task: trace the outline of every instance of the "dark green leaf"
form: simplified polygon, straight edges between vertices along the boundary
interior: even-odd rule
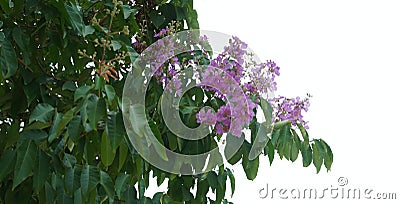
[[[110,141],[106,133],[106,131],[104,131],[102,135],[100,156],[101,162],[102,162],[104,166],[108,167],[109,166],[113,163],[115,155],[115,151],[113,151],[111,145],[110,146]]]
[[[47,132],[46,132],[42,130],[35,129],[33,130],[27,130],[22,132],[21,135],[21,139],[31,139],[35,141],[40,141],[46,139],[48,136]]]
[[[111,203],[114,199],[114,185],[111,178],[106,172],[102,171],[100,171],[100,183],[102,187],[103,187],[107,194],[110,201]]]
[[[36,154],[36,145],[30,140],[23,140],[17,150],[17,156],[14,174],[13,186],[12,188],[13,190],[22,182],[28,177],[32,175],[32,171],[35,164]]]
[[[129,180],[130,176],[127,174],[121,173],[121,175],[120,173],[116,179],[115,184],[115,189],[116,193],[119,198],[123,198],[120,196],[122,195],[121,193],[126,191],[124,190],[126,190],[128,186],[127,183]]]
[[[92,129],[97,130],[97,127],[99,120],[106,116],[106,105],[104,99],[102,98],[99,99],[97,96],[93,95],[92,95],[88,98],[87,109],[87,113],[90,124],[92,128]]]
[[[14,151],[10,149],[6,150],[0,158],[0,166],[3,168],[0,168],[0,182],[2,182],[5,177],[13,170],[14,170],[15,160],[16,155],[15,151]]]
[[[1,44],[0,45],[0,63],[2,71],[5,73],[4,78],[8,78],[14,75],[16,72],[18,68],[18,64],[16,55],[12,44],[7,40],[3,40]]]
[[[208,172],[207,176],[207,180],[210,186],[214,189],[216,189],[218,185],[218,178],[217,174],[213,171],[209,171],[211,172]]]
[[[96,187],[100,180],[100,173],[98,168],[94,166],[87,165],[86,164],[82,170],[81,178],[80,179],[82,192],[84,196],[84,197],[88,197],[90,192]]]
[[[43,152],[44,151],[39,150],[37,156],[35,166],[33,173],[33,185],[36,192],[39,192],[40,190],[44,185],[50,172],[50,167],[49,169],[50,163],[50,157]]]
[[[112,149],[115,153],[117,147],[118,147],[123,139],[125,134],[125,130],[121,114],[119,113],[112,113],[108,116],[107,121],[106,128],[107,134],[109,138]]]
[[[235,191],[235,178],[231,170],[229,169],[227,169],[227,174],[230,180],[231,188],[231,197],[232,197]]]

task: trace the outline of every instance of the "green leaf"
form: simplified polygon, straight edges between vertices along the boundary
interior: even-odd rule
[[[235,191],[235,178],[231,170],[229,169],[227,169],[227,174],[230,180],[231,188],[231,197],[232,197]]]
[[[82,192],[84,196],[84,197],[88,197],[91,191],[96,187],[100,180],[100,173],[98,168],[94,166],[89,165],[85,165],[83,169],[82,170],[81,177],[80,179]]]
[[[97,96],[93,95],[92,95],[88,98],[87,109],[87,115],[89,120],[90,126],[91,124],[92,129],[97,130],[97,125],[101,118],[102,119],[105,115],[106,117],[106,105],[104,99],[102,98],[99,99]]]
[[[121,113],[115,113],[115,112],[108,115],[107,119],[106,128],[107,134],[109,138],[110,142],[113,152],[115,152],[117,147],[119,146],[125,134],[125,130]]]
[[[64,83],[62,87],[62,91],[63,90],[75,91],[77,88],[74,82],[70,81],[68,81]]]
[[[72,119],[74,115],[74,109],[71,109],[64,114],[65,115],[60,114],[56,114],[56,118],[55,119],[52,127],[50,131],[50,134],[48,140],[50,144],[54,139],[60,135],[67,125]]]
[[[58,127],[63,116],[63,114],[61,113],[56,112],[55,115],[53,122],[53,124],[50,129],[50,134],[48,138],[48,142],[51,143],[56,137]]]
[[[137,203],[137,192],[134,186],[129,186],[125,192],[124,191],[123,199],[124,199],[126,203],[133,204]]]
[[[15,151],[11,150],[12,149],[7,149],[0,158],[0,167],[1,165],[0,172],[0,182],[2,182],[5,177],[14,170],[15,160],[16,155]]]
[[[119,42],[115,40],[111,40],[111,44],[112,46],[114,51],[115,51],[119,50],[122,46]]]
[[[306,130],[301,124],[297,124],[298,128],[299,128],[304,141],[307,143],[309,142],[309,138],[308,134]]]
[[[100,159],[104,166],[108,167],[109,166],[113,163],[115,156],[115,151],[113,151],[111,145],[110,146],[110,141],[106,133],[106,131],[103,131],[101,143]]]
[[[128,5],[122,5],[122,7],[124,19],[127,19],[131,14],[135,15],[137,12],[137,10],[133,8],[132,8]]]
[[[65,183],[65,187],[68,193],[72,194],[73,193],[75,194],[77,189],[78,191],[79,189],[79,194],[81,194],[80,186],[80,182],[81,168],[76,166],[72,168],[69,168],[66,170],[64,182]]]
[[[266,125],[268,126],[272,124],[272,111],[273,111],[272,107],[268,101],[261,97],[260,98],[260,102],[262,110],[264,114]]]
[[[110,102],[111,104],[114,99],[116,95],[115,91],[113,87],[113,86],[107,84],[106,86],[105,84],[105,90],[108,100],[109,104]]]
[[[86,97],[91,88],[90,86],[82,86],[78,88],[77,88],[74,94],[74,100],[75,102],[81,98],[82,98]]]
[[[65,167],[69,168],[73,168],[76,163],[77,163],[77,160],[75,156],[67,153],[65,153],[64,156],[63,161],[63,165],[64,163]]]
[[[94,33],[95,31],[95,30],[92,26],[88,25],[86,26],[84,26],[82,32],[80,33],[84,36],[82,37],[86,37],[86,36]]]
[[[324,165],[326,168],[328,172],[331,168],[333,161],[333,155],[332,151],[330,147],[324,140],[320,139],[320,141],[323,145],[325,150],[324,159]]]
[[[68,132],[69,137],[75,142],[77,142],[80,135],[83,130],[83,127],[81,121],[81,117],[80,115],[76,115],[69,123],[67,130]]]
[[[266,153],[263,153],[268,155],[268,156],[269,162],[271,166],[274,159],[275,153],[275,149],[273,145],[271,140],[270,139],[264,149],[264,152]]]
[[[122,198],[121,195],[122,192],[126,192],[124,191],[126,190],[128,186],[127,183],[129,180],[130,176],[127,174],[121,173],[121,175],[120,173],[116,179],[115,184],[115,189],[116,193],[119,198]]]
[[[290,161],[294,162],[298,157],[299,151],[299,149],[294,140],[293,141],[290,147],[291,147],[290,152]]]
[[[50,163],[50,157],[43,152],[44,151],[39,150],[37,156],[35,166],[33,173],[33,185],[36,192],[38,192],[41,190],[45,183],[49,174],[50,174],[50,167],[49,169]]]
[[[216,189],[218,185],[218,178],[217,174],[213,171],[209,171],[211,172],[208,172],[207,176],[207,180],[212,189]]]
[[[253,160],[249,160],[249,153],[251,146],[246,140],[245,142],[243,151],[242,166],[245,172],[246,176],[249,180],[254,180],[256,177],[258,172],[259,164],[259,157],[257,157]]]
[[[15,169],[14,173],[13,186],[12,188],[13,190],[22,182],[28,177],[32,175],[32,171],[35,164],[36,154],[36,145],[30,140],[23,140],[17,150],[17,156]]]
[[[100,183],[102,187],[103,187],[107,194],[110,201],[110,203],[112,203],[114,199],[114,186],[113,182],[111,178],[106,172],[102,171],[100,171]]]
[[[35,141],[40,141],[46,139],[48,136],[47,132],[46,132],[42,130],[35,129],[31,130],[26,130],[21,133],[21,139],[31,139]]]
[[[134,63],[137,58],[139,55],[131,46],[126,46],[126,47],[128,51],[131,63]]]
[[[45,123],[50,121],[53,114],[54,108],[50,105],[46,103],[41,103],[37,105],[30,116],[29,121],[29,123],[32,123],[34,121],[39,121]]]
[[[0,71],[3,71],[5,74],[4,78],[8,78],[14,75],[17,70],[18,66],[17,58],[13,45],[7,40],[3,40],[1,44],[0,45],[0,61],[1,69]]]
[[[119,156],[118,167],[118,171],[120,171],[124,165],[127,157],[128,155],[128,149],[127,145],[123,142],[119,147]]]
[[[304,142],[303,142],[300,149],[301,151],[303,162],[303,167],[307,167],[311,164],[313,155],[312,150],[309,144]]]
[[[81,9],[79,5],[72,4],[70,5],[65,5],[65,8],[69,16],[69,19],[72,26],[74,30],[75,30],[81,34],[83,34],[84,26]]]
[[[161,26],[165,21],[165,17],[161,15],[159,15],[156,11],[152,10],[151,11],[149,14],[150,19],[152,22],[156,27],[156,28],[160,28]]]
[[[323,149],[321,150],[320,148],[317,140],[316,139],[312,145],[313,153],[313,163],[317,170],[317,172],[318,174],[320,170],[323,162]]]

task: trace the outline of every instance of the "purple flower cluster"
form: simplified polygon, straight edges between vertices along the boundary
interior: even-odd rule
[[[157,32],[154,36],[155,37],[160,37],[168,33],[170,31],[167,29],[161,29],[158,34]]]
[[[199,40],[199,46],[206,58],[210,60],[209,66],[198,68],[196,59],[188,59],[182,64],[177,57],[168,58],[173,55],[178,46],[184,46],[184,43],[165,38],[156,42],[156,46],[152,46],[148,52],[151,56],[155,56],[155,60],[150,63],[150,67],[156,78],[163,86],[167,91],[174,92],[178,96],[182,95],[181,88],[182,82],[178,77],[178,73],[187,67],[193,67],[196,80],[201,81],[199,85],[206,91],[212,92],[214,97],[221,99],[227,103],[217,110],[209,109],[201,109],[196,116],[197,121],[206,125],[214,126],[216,134],[221,134],[229,132],[236,136],[240,137],[243,129],[249,125],[251,120],[255,117],[254,111],[261,96],[277,89],[276,77],[280,75],[280,68],[275,62],[271,61],[261,63],[257,63],[252,59],[253,55],[247,51],[247,44],[243,42],[237,37],[232,37],[229,41],[228,46],[225,46],[223,51],[214,58],[210,57],[203,44],[208,42],[207,36],[201,36]],[[283,97],[279,97],[269,100],[274,109],[275,117],[276,121],[290,120],[294,126],[299,123],[308,128],[307,123],[303,118],[302,111],[308,112],[309,102],[308,98],[301,100],[299,97],[290,99]],[[154,37],[162,37],[170,32],[166,29],[162,29],[159,33],[155,34]],[[194,56],[195,51],[188,51],[190,55]]]
[[[295,126],[298,124],[304,125],[302,126],[307,129],[309,128],[307,124],[309,122],[304,120],[302,112],[307,112],[310,105],[309,98],[301,99],[299,98],[301,97],[292,98],[288,98],[281,96],[277,97],[270,100],[272,106],[274,110],[274,114],[275,120],[279,121],[283,121],[287,120],[291,121],[292,125]]]

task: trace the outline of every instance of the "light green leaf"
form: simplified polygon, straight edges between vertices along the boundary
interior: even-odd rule
[[[122,5],[122,7],[124,19],[127,19],[131,14],[135,15],[137,13],[137,9],[132,8],[128,5]]]
[[[82,33],[83,37],[87,37],[86,36],[94,33],[95,31],[95,30],[92,26],[88,25],[86,26],[84,26],[81,35]]]
[[[101,151],[100,156],[101,162],[102,162],[104,166],[108,167],[109,166],[113,163],[115,156],[115,151],[113,151],[111,145],[110,146],[110,141],[106,133],[106,131],[103,131],[101,143]]]
[[[90,86],[82,86],[78,88],[77,88],[74,94],[74,100],[75,102],[81,98],[82,98],[86,97],[91,88]]]
[[[126,44],[126,47],[128,51],[131,63],[134,63],[137,58],[139,55],[131,46],[127,46]]]
[[[13,45],[7,40],[3,40],[1,44],[0,45],[0,60],[1,70],[0,71],[3,71],[5,74],[4,78],[8,78],[14,75],[17,70],[18,66],[16,54]]]
[[[12,188],[13,190],[22,182],[28,177],[32,175],[32,171],[35,164],[36,154],[36,145],[30,140],[23,140],[17,150],[17,156],[15,169],[14,174],[13,186]]]
[[[111,44],[112,46],[114,51],[115,51],[119,50],[122,46],[119,42],[115,40],[111,40]]]
[[[100,173],[98,167],[87,165],[86,164],[82,170],[81,178],[80,179],[82,192],[84,196],[84,197],[88,197],[90,192],[96,187],[100,180]]]
[[[105,84],[105,90],[108,100],[109,104],[110,102],[111,104],[114,99],[116,95],[115,91],[113,87],[113,86],[107,84],[106,86]]]
[[[39,121],[45,123],[50,121],[53,114],[54,108],[50,105],[46,103],[41,103],[36,106],[29,119],[29,123],[31,123],[34,121]]]
[[[39,192],[44,185],[50,172],[50,167],[49,169],[50,163],[50,157],[43,152],[44,151],[39,150],[37,156],[35,166],[33,173],[33,185],[36,192]]]
[[[79,5],[72,4],[70,5],[65,5],[65,8],[68,14],[70,19],[69,19],[72,26],[74,30],[75,30],[81,34],[83,33],[82,31],[84,30],[84,26],[81,9]]]

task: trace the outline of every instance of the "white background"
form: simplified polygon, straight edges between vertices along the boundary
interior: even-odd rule
[[[371,1],[337,0],[333,1],[301,0],[294,1],[216,0],[195,0],[195,8],[198,12],[201,29],[217,31],[238,36],[249,45],[262,60],[273,59],[281,68],[277,94],[293,97],[304,96],[308,93],[312,94],[310,111],[306,115],[306,119],[310,121],[310,137],[322,138],[330,144],[334,153],[334,162],[331,171],[327,173],[325,168],[318,174],[313,166],[302,168],[301,157],[294,163],[276,158],[271,167],[265,157],[261,161],[257,178],[253,181],[247,181],[240,164],[235,167],[236,191],[232,199],[227,187],[227,198],[236,203],[332,203],[336,202],[347,203],[396,203],[400,199],[399,168],[400,144],[400,99],[399,95],[400,81],[400,5],[398,1],[379,0]],[[349,183],[346,188],[372,189],[376,192],[388,193],[396,192],[398,200],[348,200],[344,199],[300,200],[265,199],[259,198],[259,190],[268,184],[270,188],[312,188],[321,189],[338,186],[337,181],[338,177],[346,177]]]

